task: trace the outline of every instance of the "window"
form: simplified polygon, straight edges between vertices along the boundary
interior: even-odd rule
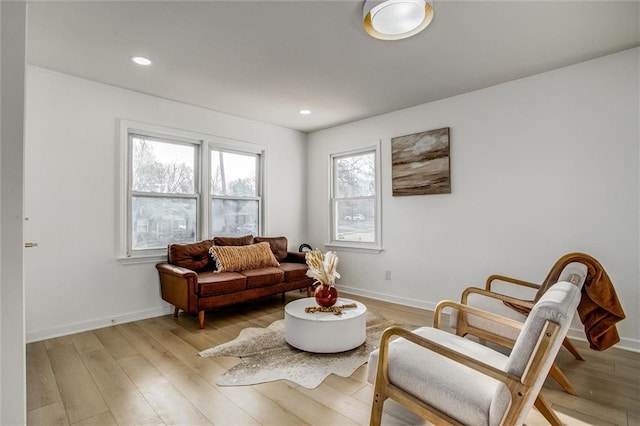
[[[139,134],[129,133],[130,165],[130,185],[128,201],[128,222],[130,231],[129,252],[165,249],[170,242],[194,242],[198,234],[199,203],[197,171],[199,144],[191,143]]]
[[[121,123],[122,144],[121,159],[120,242],[120,257],[135,262],[150,258],[155,260],[166,255],[167,244],[192,242],[217,236],[261,235],[263,218],[262,175],[263,147],[243,142],[227,140],[144,124],[122,121]]]
[[[251,234],[260,235],[260,211],[261,199],[259,195],[259,155],[254,154],[234,152],[211,149],[210,154],[211,182],[210,186],[211,202],[210,208],[211,214],[210,228],[214,235],[230,236]]]
[[[356,151],[331,155],[331,244],[337,246],[380,250],[381,245],[380,236],[379,164],[379,143],[375,146]]]

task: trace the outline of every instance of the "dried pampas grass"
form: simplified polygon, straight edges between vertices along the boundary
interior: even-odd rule
[[[337,254],[332,251],[328,251],[325,255],[317,249],[306,253],[305,257],[308,268],[307,275],[322,284],[334,285],[337,278],[340,278],[340,274],[337,272],[338,258]]]

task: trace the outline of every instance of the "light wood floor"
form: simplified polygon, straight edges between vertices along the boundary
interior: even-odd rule
[[[186,315],[175,319],[170,315],[34,343],[27,345],[27,393],[28,423],[32,425],[159,425],[163,424],[196,425],[361,425],[368,424],[372,387],[365,380],[366,366],[361,367],[349,378],[331,376],[316,389],[307,390],[289,382],[281,381],[246,387],[216,387],[216,378],[238,361],[231,358],[202,358],[197,355],[199,351],[233,339],[245,327],[265,326],[283,317],[283,304],[303,295],[297,292],[289,292],[284,303],[279,296],[211,312],[207,316],[207,328],[199,331],[196,318]],[[563,349],[558,357],[559,365],[580,393],[580,398],[563,393],[554,382],[547,380],[543,393],[566,425],[640,425],[640,354],[613,349],[601,353],[589,350],[584,342],[575,342],[587,361],[577,361]],[[370,309],[391,319],[408,324],[430,325],[433,316],[426,311],[355,297],[367,304]],[[411,425],[424,423],[392,403],[386,402],[383,425]],[[546,425],[544,418],[533,409],[527,419],[527,425]]]

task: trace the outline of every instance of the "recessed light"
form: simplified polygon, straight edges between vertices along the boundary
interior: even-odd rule
[[[134,56],[130,58],[133,63],[144,66],[148,66],[152,64],[152,61],[149,59],[145,57],[139,56]]]
[[[302,115],[307,115],[311,114],[311,110],[305,109],[303,109],[298,112]]]

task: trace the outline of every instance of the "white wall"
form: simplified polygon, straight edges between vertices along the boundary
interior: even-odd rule
[[[601,261],[612,278],[629,318],[619,325],[624,347],[640,349],[639,238],[640,234],[639,117],[639,49],[635,49],[543,74],[308,135],[308,149],[304,144],[305,136],[295,131],[168,101],[38,68],[27,67],[26,217],[25,239],[40,242],[38,249],[25,252],[27,341],[31,341],[109,324],[163,313],[154,264],[122,265],[116,260],[117,120],[121,118],[258,143],[268,147],[268,235],[288,235],[291,248],[307,241],[318,247],[328,241],[328,152],[354,147],[376,139],[382,139],[383,251],[380,255],[340,252],[341,287],[360,294],[429,308],[444,298],[458,299],[463,287],[481,284],[487,275],[498,272],[540,281],[558,256],[571,251],[589,252]],[[390,137],[446,126],[451,127],[452,195],[391,197]],[[384,281],[384,270],[392,270],[392,281]]]
[[[306,239],[306,136],[296,131],[173,102],[35,67],[27,68],[27,109],[25,202],[26,216],[25,238],[39,242],[39,248],[25,253],[26,311],[27,342],[118,322],[158,315],[168,311],[159,294],[159,285],[154,263],[123,265],[117,259],[117,202],[118,119],[126,119],[259,144],[267,147],[267,174],[266,235],[287,235],[291,247],[296,247]]]
[[[600,260],[612,279],[628,317],[619,326],[623,346],[640,350],[639,201],[639,103],[640,49],[636,49],[470,93],[314,133],[309,136],[308,204],[310,242],[317,247],[328,241],[328,153],[378,139],[382,140],[382,171],[383,251],[380,255],[340,252],[340,286],[353,293],[429,308],[444,298],[458,300],[464,287],[484,285],[484,279],[494,272],[540,282],[560,255],[574,251],[586,252]],[[450,127],[452,194],[391,197],[390,138],[442,127]],[[391,270],[392,281],[384,281],[384,270]]]
[[[25,75],[26,27],[26,2],[0,2],[0,47],[1,78],[0,91],[1,95],[0,114],[1,133],[0,142],[0,173],[1,177],[0,196],[0,349],[0,425],[17,425],[26,423],[26,398],[24,316],[24,289],[22,265],[23,257],[23,179]]]

